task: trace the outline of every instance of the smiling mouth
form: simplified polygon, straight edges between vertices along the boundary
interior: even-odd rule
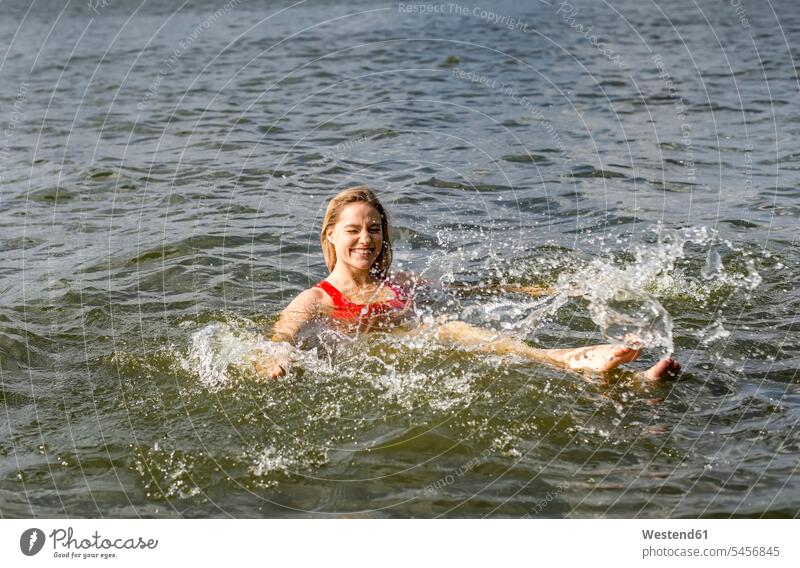
[[[361,256],[366,257],[370,256],[374,252],[374,248],[354,248],[350,250],[351,255]]]

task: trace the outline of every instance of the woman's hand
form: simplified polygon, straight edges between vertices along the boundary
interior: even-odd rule
[[[321,313],[321,307],[325,292],[318,288],[311,288],[301,293],[284,309],[275,325],[271,339],[274,352],[256,351],[251,359],[258,377],[262,379],[274,379],[285,376],[293,359],[295,358],[290,345],[302,328],[310,322],[313,318]]]
[[[259,378],[264,379],[276,379],[280,377],[285,376],[290,364],[289,358],[282,355],[278,355],[268,354],[262,351],[257,351],[253,356],[252,361],[255,371]]]

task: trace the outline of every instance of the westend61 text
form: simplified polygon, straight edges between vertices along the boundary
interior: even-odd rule
[[[114,539],[102,538],[100,534],[96,531],[88,538],[78,539],[74,538],[72,526],[66,530],[62,529],[55,529],[49,534],[53,542],[53,548],[56,549],[60,543],[61,548],[72,549],[98,549],[102,550],[115,549],[121,550],[128,549],[155,549],[158,545],[158,540],[151,539],[145,540],[141,537],[135,538],[120,538]]]
[[[642,533],[643,539],[680,539],[708,539],[707,529],[701,530],[698,529],[686,531],[662,531],[644,530],[643,528]]]

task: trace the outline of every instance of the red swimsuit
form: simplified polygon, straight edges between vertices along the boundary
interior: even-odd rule
[[[356,304],[347,299],[340,291],[327,281],[324,280],[315,285],[325,291],[333,301],[334,308],[330,316],[337,319],[356,320],[386,313],[396,310],[402,310],[406,308],[409,300],[404,290],[389,280],[384,281],[384,285],[393,291],[396,297],[384,302],[368,304]]]

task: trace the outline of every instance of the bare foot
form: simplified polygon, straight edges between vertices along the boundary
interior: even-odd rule
[[[677,361],[676,361],[670,357],[668,357],[661,360],[649,369],[641,374],[644,379],[652,381],[666,380],[667,379],[674,378],[679,373],[681,368]]]
[[[611,370],[625,363],[632,361],[638,357],[641,352],[641,349],[634,349],[630,347],[617,345],[601,345],[582,348],[563,350],[561,361],[574,370],[580,370],[580,369],[603,372]]]

